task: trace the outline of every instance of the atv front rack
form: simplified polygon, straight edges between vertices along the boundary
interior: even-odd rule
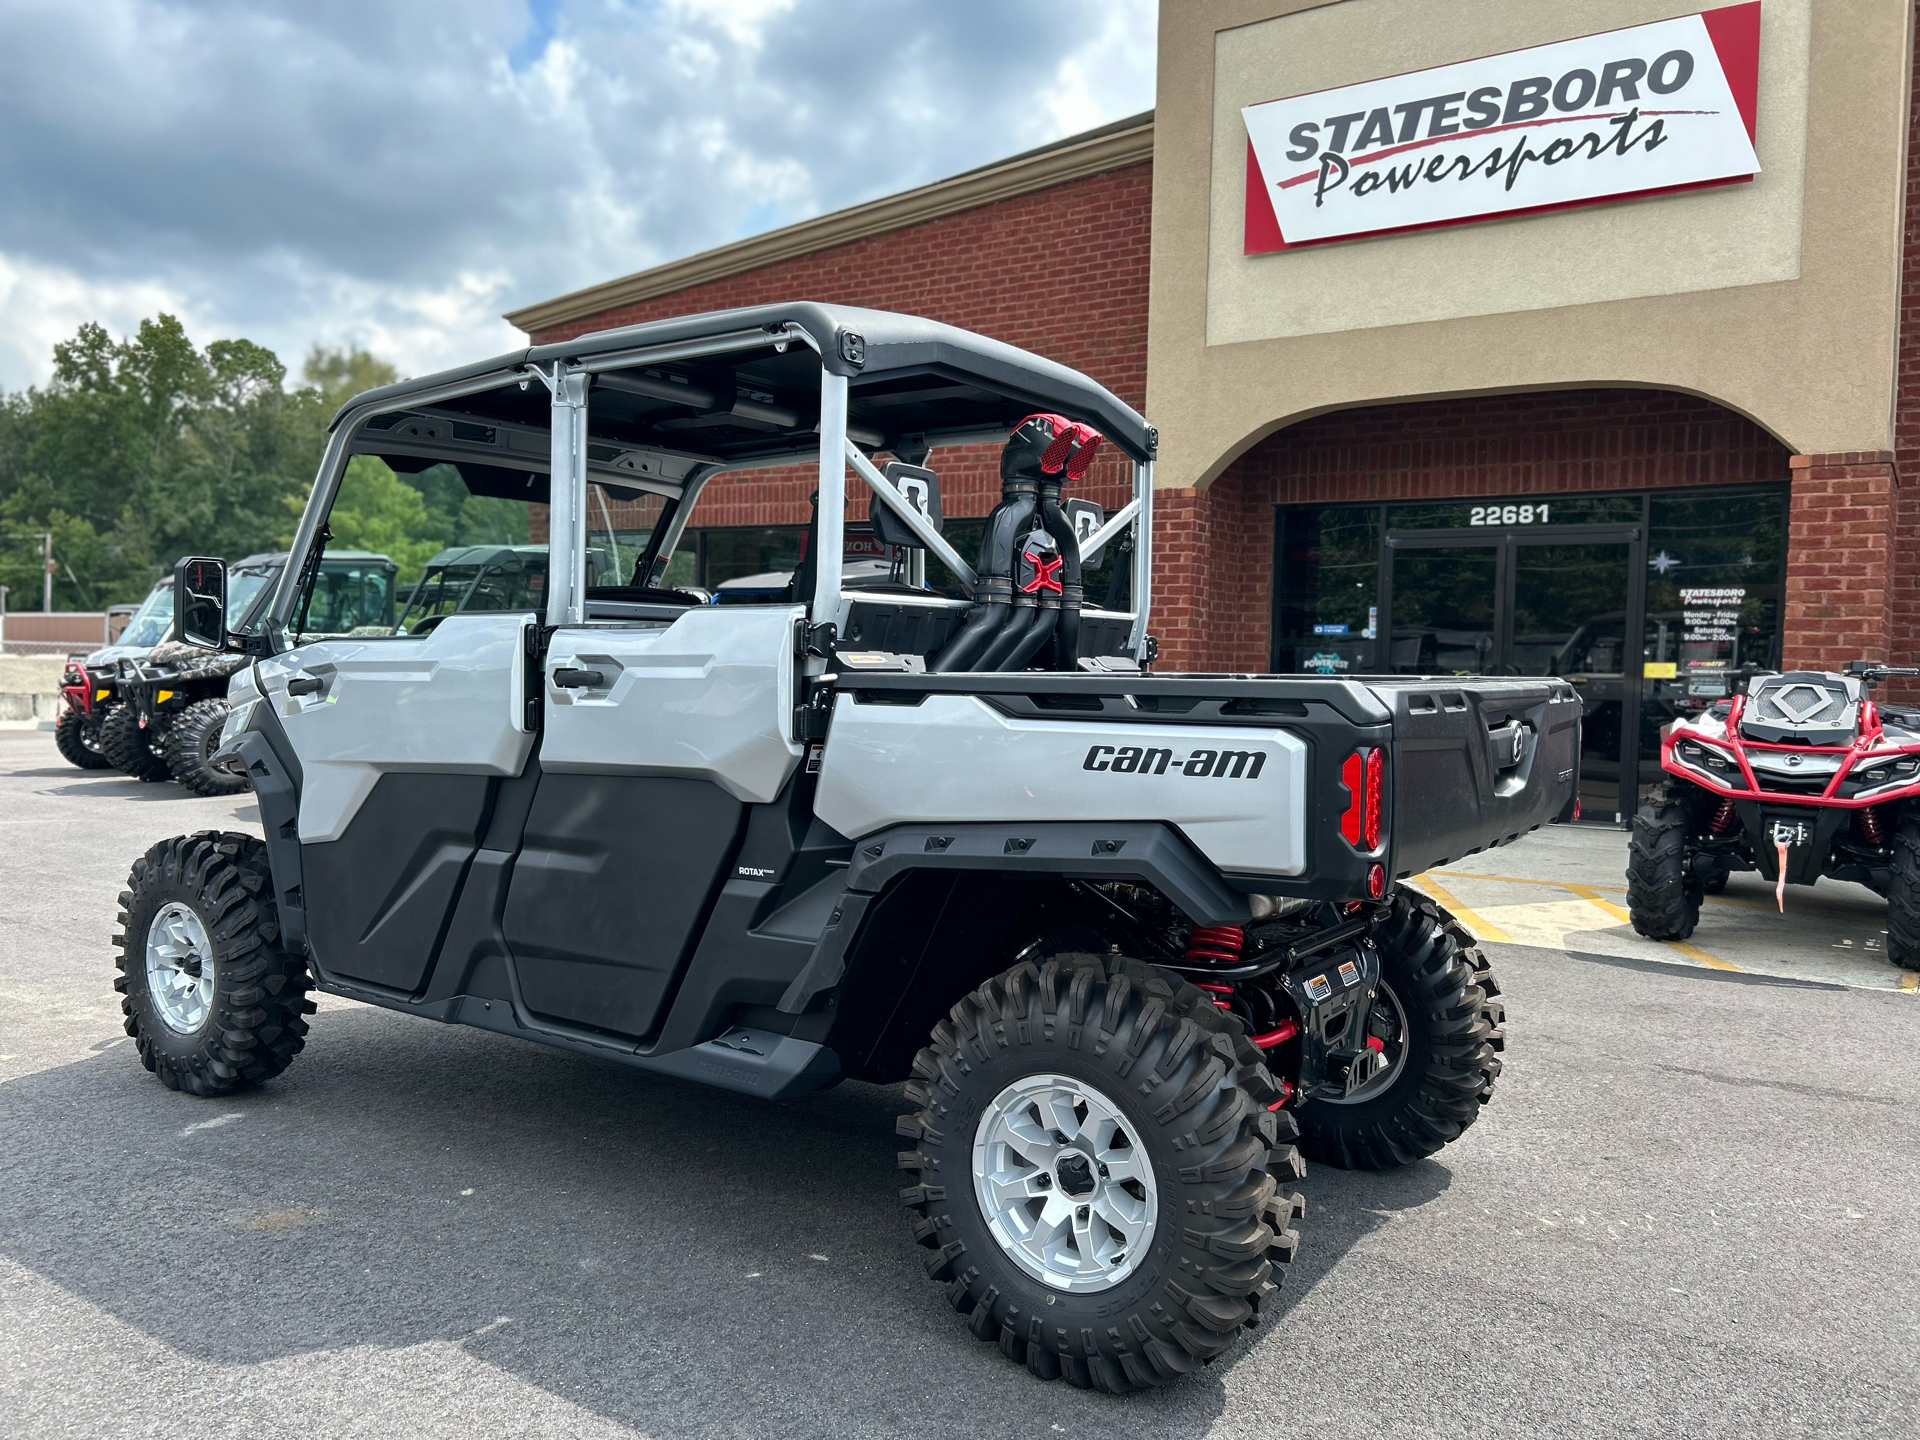
[[[1863,809],[1920,794],[1920,744],[1887,741],[1874,701],[1862,700],[1858,735],[1846,746],[1793,745],[1742,738],[1738,728],[1746,696],[1735,696],[1722,718],[1717,705],[1706,714],[1722,723],[1722,734],[1710,738],[1690,728],[1670,730],[1662,739],[1661,768],[1724,798],[1806,806]],[[1783,767],[1755,766],[1754,756],[1785,756]]]

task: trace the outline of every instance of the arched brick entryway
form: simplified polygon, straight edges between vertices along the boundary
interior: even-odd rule
[[[1402,403],[1335,412],[1299,422],[1256,443],[1204,491],[1168,490],[1157,495],[1154,623],[1166,668],[1261,671],[1269,665],[1275,505],[1518,496],[1786,481],[1795,478],[1794,548],[1799,551],[1803,527],[1821,523],[1802,513],[1800,493],[1833,484],[1838,500],[1879,482],[1841,474],[1817,480],[1763,427],[1705,398],[1666,391],[1596,388]],[[1848,522],[1887,532],[1885,509],[1874,516],[1870,502],[1848,507]],[[1796,572],[1789,572],[1789,659],[1794,648]],[[1821,597],[1803,594],[1802,607]]]

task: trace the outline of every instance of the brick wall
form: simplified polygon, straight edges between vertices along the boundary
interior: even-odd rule
[[[1791,457],[1793,477],[1789,515],[1789,563],[1786,583],[1782,666],[1786,669],[1834,669],[1855,658],[1886,661],[1892,644],[1890,590],[1897,485],[1891,452],[1855,452],[1843,454]]]
[[[1152,166],[1143,164],[1084,178],[600,313],[535,335],[537,344],[640,321],[762,303],[803,299],[904,312],[943,321],[1013,344],[1087,373],[1137,409],[1144,407]],[[814,480],[813,466],[721,476],[709,485],[691,522],[699,526],[804,524]],[[941,451],[936,460],[948,516],[983,516],[998,499],[997,446]],[[1074,492],[1114,509],[1130,494],[1130,471],[1122,456],[1108,453]],[[868,504],[864,486],[852,484],[847,518],[864,521]]]
[[[1252,447],[1203,494],[1173,491],[1156,499],[1166,523],[1157,527],[1155,629],[1170,667],[1258,671],[1268,665],[1274,504],[1518,495],[1768,481],[1788,478],[1789,451],[1757,425],[1708,400],[1659,390],[1592,389],[1417,402],[1338,412],[1302,422]]]

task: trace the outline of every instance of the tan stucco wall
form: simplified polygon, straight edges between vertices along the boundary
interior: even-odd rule
[[[1246,103],[1697,11],[1695,0],[1190,0],[1161,7],[1148,412],[1162,433],[1160,484],[1208,484],[1245,446],[1288,423],[1332,408],[1462,393],[1598,385],[1643,385],[1702,393],[1752,417],[1802,454],[1891,448],[1910,5],[1904,0],[1764,0],[1758,147],[1763,174],[1747,185],[1253,256],[1241,254]]]

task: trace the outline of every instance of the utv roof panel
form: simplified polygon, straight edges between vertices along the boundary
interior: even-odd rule
[[[1143,416],[1098,383],[1071,368],[979,334],[916,316],[804,300],[691,315],[592,333],[367,392],[344,405],[333,422],[371,401],[388,404],[496,373],[508,384],[527,363],[586,362],[757,331],[768,333],[766,347],[655,364],[638,353],[632,374],[651,377],[651,394],[620,387],[618,374],[593,388],[593,437],[675,447],[728,460],[787,453],[810,441],[817,423],[819,366],[850,379],[850,433],[881,449],[912,435],[1008,427],[1035,410],[1053,411],[1094,426],[1135,460],[1151,460],[1156,438]],[[473,397],[441,406],[507,421],[544,421],[545,396]],[[774,349],[789,327],[804,331],[820,358],[796,345]]]

